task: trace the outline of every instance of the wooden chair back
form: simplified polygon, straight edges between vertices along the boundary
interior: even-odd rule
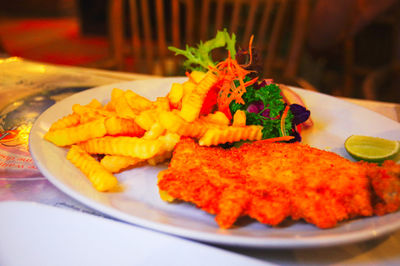
[[[215,36],[216,32],[225,28],[231,33],[236,33],[238,44],[243,48],[248,49],[250,35],[255,35],[253,46],[260,50],[264,59],[264,76],[269,75],[278,69],[283,76],[291,77],[296,76],[306,33],[311,0],[204,0],[200,1],[190,0],[111,0],[109,9],[110,41],[112,45],[112,54],[119,70],[126,70],[126,56],[129,55],[133,58],[134,64],[132,71],[166,75],[177,74],[176,69],[168,67],[175,64],[177,59],[171,60],[173,53],[167,49],[168,44],[183,49],[186,44],[194,45],[200,41],[205,41]],[[125,36],[129,37],[127,42]]]

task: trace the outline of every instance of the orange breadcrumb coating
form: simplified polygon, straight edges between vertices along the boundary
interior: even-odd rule
[[[399,165],[387,162],[382,167],[372,164],[352,162],[334,153],[317,149],[301,143],[269,143],[265,141],[259,141],[236,148],[226,149],[215,147],[202,147],[190,139],[183,139],[176,147],[169,168],[160,173],[159,188],[175,198],[193,203],[203,210],[216,215],[216,221],[221,228],[230,228],[239,217],[247,215],[265,224],[278,225],[289,216],[295,220],[302,219],[321,228],[332,228],[340,221],[360,216],[368,216],[396,211],[400,205],[400,196]],[[386,180],[382,184],[381,179]]]
[[[374,195],[373,199],[374,203],[374,210],[375,214],[379,215],[383,215],[387,213],[393,212],[398,210],[400,205],[400,165],[392,161],[385,161],[381,167],[369,167],[368,175],[370,179],[373,190]]]

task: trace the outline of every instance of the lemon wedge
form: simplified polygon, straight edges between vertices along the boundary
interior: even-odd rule
[[[346,150],[351,156],[357,160],[362,160],[370,162],[382,162],[382,161],[394,158],[400,150],[400,145],[399,141],[385,139],[376,137],[356,135],[353,135],[346,139],[344,145]]]

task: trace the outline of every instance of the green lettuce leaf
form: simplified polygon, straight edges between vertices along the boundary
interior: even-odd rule
[[[235,46],[236,44],[236,35],[233,33],[231,37],[225,28],[224,31],[218,31],[216,37],[203,43],[202,41],[198,44],[197,48],[186,45],[186,49],[184,50],[171,46],[167,48],[175,53],[175,55],[182,55],[186,57],[186,60],[183,64],[184,68],[188,70],[194,70],[207,71],[210,66],[214,66],[218,63],[213,61],[212,56],[212,51],[218,48],[225,47],[229,51],[232,58],[235,58],[236,52]]]

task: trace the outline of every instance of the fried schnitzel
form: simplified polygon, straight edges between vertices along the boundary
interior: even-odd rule
[[[398,210],[400,205],[400,165],[388,161],[381,167],[375,164],[353,162],[334,153],[315,148],[299,143],[271,143],[261,141],[245,144],[238,148],[202,147],[191,139],[185,139],[180,141],[176,147],[168,169],[159,173],[159,190],[164,191],[174,198],[194,203],[198,207],[205,211],[216,215],[216,221],[221,228],[231,228],[239,217],[247,215],[265,224],[276,226],[289,217],[295,220],[302,219],[321,228],[332,228],[340,221],[361,216],[380,215]]]

